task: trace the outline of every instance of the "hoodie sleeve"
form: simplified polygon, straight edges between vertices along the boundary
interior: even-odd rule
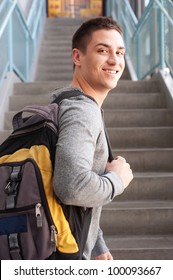
[[[109,252],[109,250],[105,242],[103,237],[103,233],[101,229],[99,227],[98,233],[97,240],[94,247],[92,251],[91,258],[91,259],[95,259],[98,256],[107,252]]]
[[[59,199],[65,204],[87,207],[95,207],[102,206],[112,201],[115,196],[121,194],[124,189],[121,178],[111,171],[105,174],[104,172],[106,161],[104,165],[103,172],[100,174],[94,170],[98,169],[92,167],[95,166],[95,153],[97,142],[101,133],[104,133],[102,125],[101,113],[99,107],[91,101],[88,102],[84,100],[64,100],[60,111],[59,120],[59,137],[56,150],[54,177],[54,190]]]

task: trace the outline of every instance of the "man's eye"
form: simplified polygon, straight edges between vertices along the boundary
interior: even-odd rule
[[[125,54],[124,52],[117,52],[117,55],[122,56],[126,55]]]
[[[100,48],[99,53],[107,53],[107,50],[105,49],[101,49]]]

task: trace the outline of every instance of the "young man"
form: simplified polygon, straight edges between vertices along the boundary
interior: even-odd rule
[[[129,165],[123,157],[117,156],[115,160],[108,162],[108,149],[104,129],[101,106],[109,91],[115,87],[123,72],[125,65],[124,55],[125,53],[125,48],[121,30],[117,23],[112,19],[105,17],[98,17],[90,20],[82,24],[73,36],[72,45],[72,56],[74,64],[74,72],[73,79],[69,87],[62,89],[65,91],[79,89],[84,95],[63,100],[61,103],[59,115],[59,139],[57,145],[57,154],[55,162],[54,183],[54,190],[57,196],[64,204],[80,206],[86,208],[92,208],[92,216],[87,239],[83,255],[84,259],[104,259],[111,260],[112,256],[104,241],[102,231],[99,226],[101,212],[102,206],[111,202],[115,196],[121,194],[133,179],[133,175]],[[90,99],[86,95],[91,97]]]

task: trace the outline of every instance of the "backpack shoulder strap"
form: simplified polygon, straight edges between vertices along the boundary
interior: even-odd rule
[[[71,91],[73,90],[65,91],[63,92],[58,95],[52,103],[55,103],[59,104],[62,100],[67,99],[74,97],[80,96],[82,96],[80,95],[85,96],[89,98],[95,102],[97,102],[92,97],[83,93],[79,90],[75,89],[76,90]]]

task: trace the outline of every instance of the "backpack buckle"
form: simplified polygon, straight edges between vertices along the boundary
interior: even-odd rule
[[[18,239],[18,234],[16,233],[12,233],[14,234],[10,234],[8,238],[9,242],[9,246],[11,258],[14,259],[22,259],[21,257],[19,244]]]
[[[12,168],[12,171],[10,175],[9,181],[8,181],[6,186],[5,186],[4,190],[7,195],[6,200],[6,208],[9,209],[14,208],[16,203],[15,199],[17,195],[19,184],[21,180],[21,168],[20,166],[16,166]]]

